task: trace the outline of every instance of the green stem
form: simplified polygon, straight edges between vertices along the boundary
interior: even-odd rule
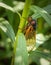
[[[20,22],[20,23],[19,27],[18,32],[21,32],[23,28],[25,23],[26,23],[25,20],[27,19],[29,10],[31,3],[32,0],[26,0],[26,2],[24,8],[22,15]]]
[[[17,36],[18,38],[19,33],[21,33],[25,23],[26,23],[25,20],[27,19],[29,10],[31,3],[32,0],[26,0],[25,4],[22,15],[20,22],[19,28],[16,36],[16,40],[14,46],[15,46],[14,49],[15,52],[14,53],[16,52],[17,40]]]
[[[19,33],[21,33],[23,29],[24,25],[26,22],[25,22],[28,16],[29,10],[32,0],[26,0],[25,3],[25,4],[22,15],[20,22],[18,31],[16,37],[16,39],[14,45],[14,56],[16,52],[17,42],[18,37]],[[11,65],[12,65],[14,61],[13,62],[14,58],[13,57],[12,61]]]

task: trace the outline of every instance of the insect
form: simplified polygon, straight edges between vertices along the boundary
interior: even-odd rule
[[[28,17],[28,22],[26,26],[25,27],[25,36],[27,41],[27,45],[30,46],[32,46],[33,44],[33,47],[36,39],[36,20],[32,19],[32,17]]]

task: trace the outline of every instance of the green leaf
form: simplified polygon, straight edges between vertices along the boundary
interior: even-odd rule
[[[49,25],[50,27],[51,25],[51,16],[47,13],[48,12],[43,9],[39,7],[34,5],[35,6],[31,6],[31,10],[36,13],[36,12],[40,14],[46,21]]]
[[[13,0],[14,7],[13,7],[15,11],[18,11],[23,10],[25,2],[24,4],[24,2],[14,1]]]
[[[36,13],[32,15],[32,18],[36,19],[41,17],[41,15],[40,14],[36,12]]]
[[[51,14],[51,5],[48,5],[43,8],[44,9],[50,14]]]
[[[2,18],[0,18],[0,29],[2,29],[5,33],[12,41],[13,43],[15,39],[15,35],[13,29],[9,23],[8,22],[8,21]]]
[[[50,14],[51,12],[51,5],[48,5],[42,8]],[[36,19],[42,17],[39,13],[35,11],[36,12],[32,15],[33,16],[31,17]]]
[[[19,22],[20,24],[20,19],[19,14],[18,16],[15,12],[14,17],[13,27],[15,34],[16,34],[18,30]]]
[[[12,12],[17,14],[21,17],[20,13],[19,12],[14,10],[14,8],[10,6],[5,4],[5,3],[0,2],[0,7],[2,7],[6,9],[11,11]]]
[[[39,59],[37,58],[41,59],[40,58],[48,59],[46,60],[51,61],[51,54],[49,53],[47,53],[37,50],[35,51],[30,52],[30,56],[29,57],[33,60],[31,61],[35,60],[35,58]]]
[[[0,3],[0,7],[2,7],[11,11],[14,12],[13,8],[1,2]]]
[[[43,45],[42,44],[43,49],[47,49],[47,50],[51,51],[51,37],[46,41],[45,41]]]
[[[28,54],[26,45],[26,41],[24,36],[21,32],[19,35],[18,33],[17,42],[17,46],[15,59],[15,64],[13,65],[28,65]]]

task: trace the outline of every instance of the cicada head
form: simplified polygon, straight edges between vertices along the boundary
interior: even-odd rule
[[[34,31],[36,31],[36,20],[32,20],[31,23],[31,24],[33,27]]]

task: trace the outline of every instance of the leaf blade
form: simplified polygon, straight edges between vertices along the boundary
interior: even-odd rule
[[[34,12],[36,12],[40,14],[46,21],[49,25],[50,27],[51,25],[51,17],[48,13],[48,12],[43,9],[39,7],[34,5],[35,6],[31,6],[31,10]]]
[[[15,40],[15,34],[12,27],[11,26],[8,22],[9,21],[4,20],[6,19],[0,18],[0,29],[2,29],[5,33],[12,41],[13,43]]]
[[[15,65],[28,65],[28,53],[26,47],[26,42],[23,34],[21,33],[20,33],[17,38],[17,46],[15,59]]]

